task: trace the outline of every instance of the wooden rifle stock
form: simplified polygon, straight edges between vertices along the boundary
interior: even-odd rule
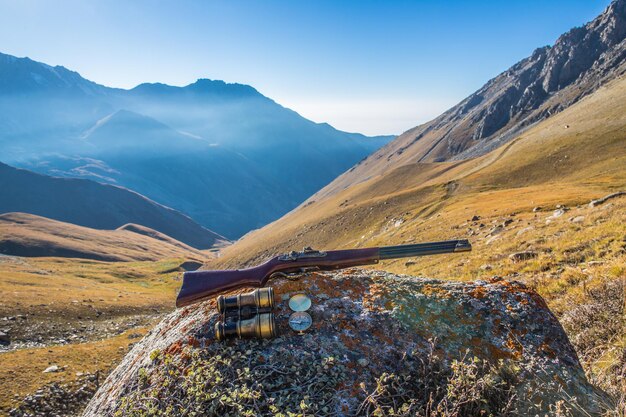
[[[449,241],[393,246],[331,251],[318,251],[307,248],[300,252],[292,252],[275,257],[260,265],[248,269],[230,270],[196,271],[184,273],[182,286],[176,301],[176,307],[183,307],[203,300],[222,292],[234,290],[246,287],[263,287],[272,275],[279,273],[287,274],[300,272],[312,269],[326,271],[378,263],[382,259],[389,259],[445,253],[469,251],[472,245],[466,240],[452,240]]]

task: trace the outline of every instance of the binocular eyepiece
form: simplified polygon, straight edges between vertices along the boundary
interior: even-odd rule
[[[269,287],[255,290],[249,293],[241,294],[229,297],[225,297],[221,295],[217,297],[217,309],[220,314],[224,314],[228,311],[237,310],[248,307],[259,310],[264,309],[272,310],[274,307],[274,293],[273,288]]]
[[[271,312],[274,307],[274,292],[272,288],[261,288],[251,292],[230,297],[218,296],[217,301],[217,310],[222,316],[222,320],[215,324],[215,331],[217,340],[222,340],[235,337],[244,338],[270,338],[277,335],[274,317],[274,314]]]

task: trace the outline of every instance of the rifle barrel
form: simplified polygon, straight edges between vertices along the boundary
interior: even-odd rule
[[[380,247],[380,260],[409,257],[414,256],[421,256],[447,253],[471,251],[471,245],[468,240],[465,239],[461,240],[454,240],[426,243]]]

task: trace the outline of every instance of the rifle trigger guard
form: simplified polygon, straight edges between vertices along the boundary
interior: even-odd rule
[[[302,275],[311,272],[320,270],[320,268],[315,266],[310,267],[303,267],[299,269],[299,271],[293,273],[275,272],[270,275],[270,279],[278,278],[282,278],[290,280],[296,280]]]

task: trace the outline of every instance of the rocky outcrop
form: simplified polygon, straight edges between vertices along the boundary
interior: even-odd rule
[[[589,207],[595,207],[602,204],[611,199],[622,196],[626,196],[626,192],[622,191],[612,193],[605,196],[601,198],[593,200],[589,203]]]
[[[605,12],[583,27],[577,27],[562,35],[553,45],[536,49],[533,54],[491,80],[479,90],[436,120],[436,128],[441,129],[445,124],[449,129],[444,139],[421,158],[425,160],[462,159],[483,154],[511,139],[526,127],[544,119],[568,107],[590,93],[609,80],[626,73],[626,0],[617,0],[610,5]]]
[[[84,416],[151,415],[286,415],[290,412],[311,415],[431,415],[437,410],[438,415],[535,415],[567,410],[573,415],[598,412],[597,395],[587,381],[574,351],[563,330],[540,296],[520,283],[501,280],[459,283],[396,275],[383,272],[354,270],[341,273],[311,274],[296,281],[278,280],[272,282],[277,296],[277,325],[281,336],[271,340],[234,340],[216,343],[213,328],[217,318],[214,300],[173,312],[136,345],[100,388],[86,409]],[[304,334],[295,334],[287,326],[289,295],[306,292],[312,299],[313,326]]]
[[[461,136],[450,135],[448,150],[444,155],[453,159],[462,159],[483,154],[506,142],[526,127],[563,110],[595,90],[608,81],[626,73],[626,0],[617,0],[612,3],[603,14],[583,27],[577,27],[562,35],[553,45],[536,49],[533,54],[496,77],[462,103],[462,109],[475,100],[475,96],[487,98],[484,106],[476,106],[472,111],[465,109],[472,122],[462,127],[471,133],[471,140],[460,146],[454,142],[462,141]],[[457,123],[466,116],[458,110],[452,112],[449,122]]]

